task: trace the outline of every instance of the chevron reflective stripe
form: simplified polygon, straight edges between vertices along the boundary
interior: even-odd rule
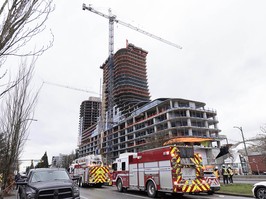
[[[89,179],[90,183],[101,183],[108,182],[109,180],[109,176],[108,172],[109,172],[107,167],[92,167],[91,166],[89,174],[90,173],[89,177],[90,177]]]
[[[173,147],[170,152],[172,154],[174,154],[176,151],[176,147]]]
[[[201,167],[196,167],[196,176],[200,176],[201,171]]]
[[[180,164],[181,160],[181,158],[179,154],[176,156],[176,160],[177,164]]]
[[[178,184],[182,179],[182,176],[178,176],[176,181],[177,181]]]
[[[215,185],[213,186],[220,185],[220,183],[219,183],[217,178],[207,178],[206,180],[209,185]]]
[[[175,172],[178,176],[180,174],[181,170],[181,168],[176,168],[176,172]]]
[[[208,183],[206,182],[203,183],[203,181],[198,179],[197,180],[197,181],[200,186],[203,192],[204,191],[210,190],[210,187]]]
[[[198,153],[194,155],[194,157],[198,163],[199,165],[202,161],[202,159],[201,155],[199,155]]]

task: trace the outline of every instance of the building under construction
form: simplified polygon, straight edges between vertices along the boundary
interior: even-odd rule
[[[218,121],[216,117],[217,111],[205,108],[205,103],[178,98],[161,98],[150,101],[150,97],[147,80],[146,61],[147,51],[129,44],[125,48],[118,50],[114,55],[112,60],[108,59],[101,67],[103,70],[103,87],[102,110],[102,116],[98,123],[89,127],[84,131],[83,135],[88,135],[82,141],[79,146],[79,156],[83,156],[95,153],[101,153],[106,159],[107,163],[110,163],[122,153],[129,152],[137,152],[146,149],[176,142],[182,142],[186,144],[189,142],[196,146],[197,150],[203,154],[203,160],[205,164],[215,164],[215,157],[219,152],[221,137],[219,136]]]
[[[127,117],[129,112],[137,106],[140,106],[145,103],[150,102],[150,96],[148,86],[147,76],[146,59],[148,52],[140,48],[136,47],[132,44],[127,43],[126,48],[123,48],[117,51],[114,56],[108,58],[106,62],[100,67],[103,69],[103,100],[102,115],[105,115],[103,119],[107,126],[111,126],[107,123],[117,122],[119,119],[114,117],[117,117],[117,113],[124,117]],[[106,115],[106,111],[108,114]]]

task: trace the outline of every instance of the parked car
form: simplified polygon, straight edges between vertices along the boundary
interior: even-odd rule
[[[204,177],[206,181],[210,186],[211,190],[210,188],[210,191],[206,192],[210,195],[212,195],[215,191],[219,191],[220,189],[220,183],[218,179],[215,175],[213,171],[209,170],[211,171],[204,171]]]
[[[65,169],[59,168],[41,168],[39,169],[31,169],[26,178],[22,178],[16,182],[18,186],[18,197],[21,199],[37,199],[41,198],[46,199],[60,198],[69,199],[80,199],[79,192],[79,188],[75,179],[71,179],[69,175]]]
[[[260,199],[266,199],[266,181],[261,181],[263,182],[259,182],[255,184],[254,185],[252,191],[254,197]]]

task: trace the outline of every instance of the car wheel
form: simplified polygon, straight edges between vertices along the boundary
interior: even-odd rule
[[[256,195],[258,199],[266,199],[266,188],[265,187],[261,187],[256,190]]]
[[[155,186],[153,182],[151,181],[149,181],[147,185],[147,193],[149,197],[154,198],[156,197],[157,193],[156,187]]]
[[[117,183],[116,187],[117,185],[117,190],[120,192],[124,191],[123,190],[123,185],[121,179],[119,179],[118,178]]]
[[[22,198],[21,193],[17,192],[17,199],[23,199],[23,196]]]

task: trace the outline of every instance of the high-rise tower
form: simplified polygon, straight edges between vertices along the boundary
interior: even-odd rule
[[[80,115],[79,119],[80,133],[81,133],[86,129],[91,126],[97,123],[97,119],[98,119],[100,113],[101,103],[100,98],[94,97],[90,97],[89,99],[82,102],[80,106]]]
[[[110,66],[110,61],[106,61],[101,67],[103,70],[103,110],[107,111],[111,111],[109,107],[111,99],[113,106],[117,108],[121,113],[121,114],[126,116],[128,111],[134,107],[139,106],[150,101],[150,96],[149,92],[147,79],[146,58],[148,52],[142,49],[131,44],[127,44],[126,48],[123,48],[117,51],[113,57],[113,72],[114,73],[110,74],[109,70]],[[112,84],[112,91],[110,94],[110,84]],[[114,75],[112,80],[109,75]]]

